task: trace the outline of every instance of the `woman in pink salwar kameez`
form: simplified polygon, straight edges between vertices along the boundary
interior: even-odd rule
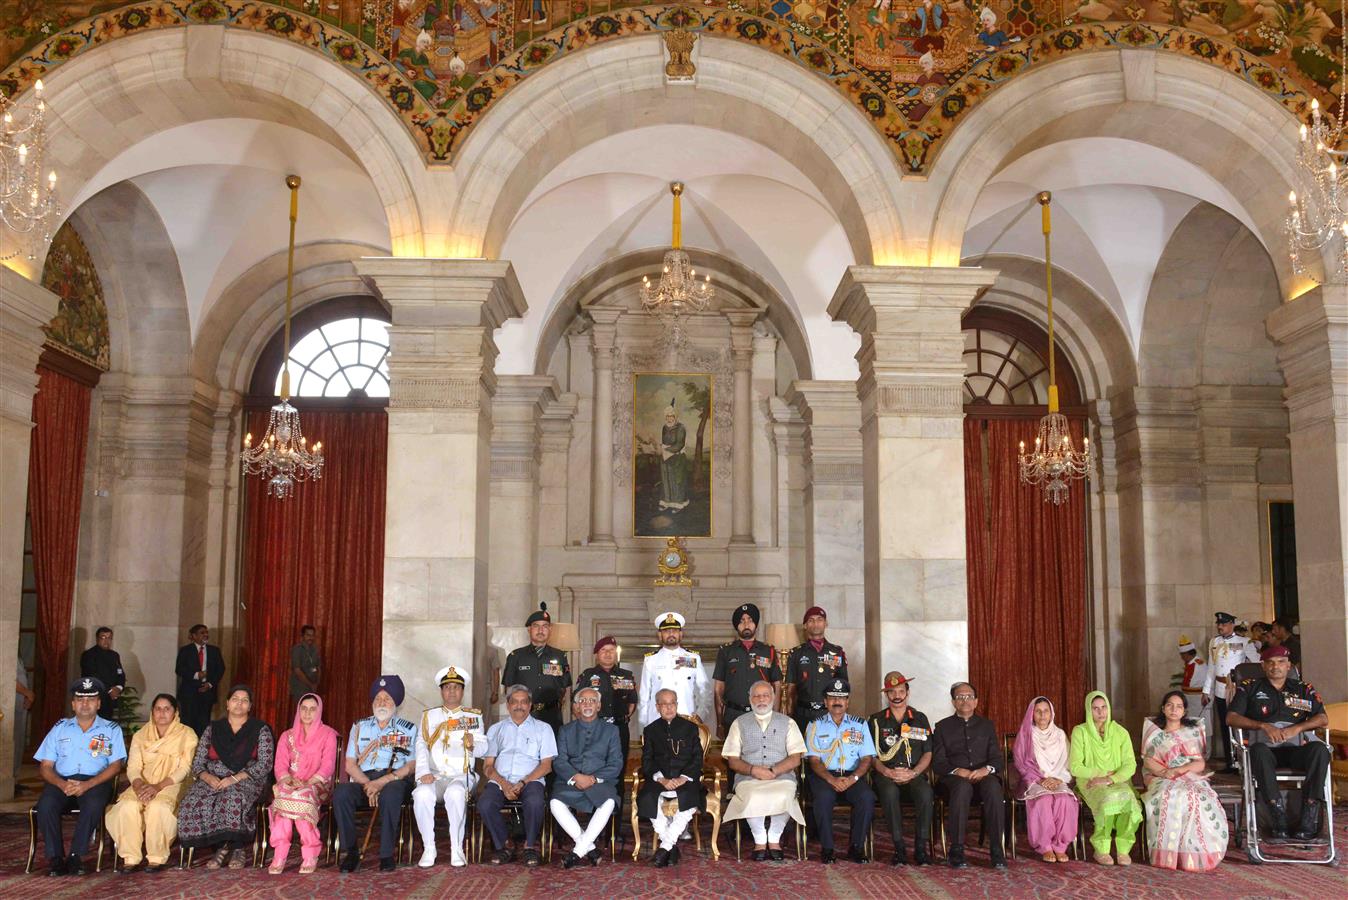
[[[275,851],[269,874],[281,874],[292,842],[292,831],[298,831],[301,845],[301,875],[315,871],[322,844],[318,828],[319,810],[332,793],[336,761],[337,732],[322,722],[322,699],[311,692],[300,698],[292,728],[282,734],[276,745],[274,770],[276,781],[270,812],[270,842]]]
[[[1066,733],[1055,724],[1054,707],[1047,698],[1040,696],[1030,702],[1014,744],[1014,763],[1023,780],[1024,790],[1020,799],[1025,802],[1029,841],[1045,862],[1068,862],[1067,847],[1076,837],[1078,826],[1078,800],[1070,785],[1072,778],[1069,768],[1069,743]]]

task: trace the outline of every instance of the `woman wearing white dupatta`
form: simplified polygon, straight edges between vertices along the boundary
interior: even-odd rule
[[[1021,798],[1026,804],[1026,816],[1030,843],[1046,862],[1067,862],[1066,847],[1077,837],[1078,801],[1070,786],[1072,778],[1069,768],[1069,743],[1066,733],[1056,725],[1053,705],[1047,698],[1040,696],[1031,701],[1026,711],[1014,745],[1014,762],[1025,784]]]

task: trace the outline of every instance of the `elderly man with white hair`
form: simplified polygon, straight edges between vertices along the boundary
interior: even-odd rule
[[[489,861],[493,866],[508,863],[513,859],[509,846],[509,831],[502,812],[507,802],[519,802],[521,809],[524,828],[523,863],[529,867],[538,867],[542,861],[539,851],[539,840],[546,811],[546,777],[552,770],[552,763],[557,754],[557,745],[551,726],[529,715],[534,701],[532,691],[524,684],[514,684],[505,691],[509,717],[492,725],[487,734],[488,750],[484,763],[486,782],[478,798],[479,813],[492,839],[494,852]]]
[[[723,820],[746,819],[754,838],[755,846],[752,858],[756,861],[785,859],[780,842],[788,815],[801,825],[804,820],[797,798],[796,769],[807,749],[799,727],[791,717],[774,710],[774,689],[768,681],[758,681],[750,689],[750,710],[732,723],[722,749],[722,755],[734,775],[733,794]]]
[[[585,862],[594,867],[600,855],[594,844],[615,810],[625,760],[616,726],[597,717],[602,699],[598,688],[583,687],[573,695],[577,716],[561,728],[553,768],[556,777],[550,807],[553,817],[574,842],[574,847],[564,860],[568,869]],[[573,811],[591,813],[588,825],[582,829]]]
[[[679,862],[678,843],[692,817],[706,802],[702,783],[703,751],[700,728],[693,722],[678,715],[678,696],[672,689],[662,689],[654,696],[659,718],[646,726],[643,732],[641,774],[643,779],[637,800],[637,814],[651,821],[657,840],[654,862],[656,867],[662,868]]]

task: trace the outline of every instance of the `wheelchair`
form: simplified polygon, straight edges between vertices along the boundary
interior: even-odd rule
[[[1256,739],[1255,733],[1247,730],[1230,727],[1227,732],[1240,763],[1244,817],[1243,828],[1245,853],[1252,864],[1276,863],[1297,864],[1333,864],[1336,859],[1333,805],[1331,779],[1326,775],[1323,796],[1324,812],[1321,823],[1321,834],[1327,834],[1327,840],[1316,838],[1310,841],[1287,840],[1279,843],[1279,847],[1306,849],[1325,847],[1324,853],[1319,856],[1304,857],[1270,856],[1266,851],[1266,843],[1260,836],[1260,802],[1250,757],[1252,741]],[[1276,777],[1279,791],[1294,790],[1299,794],[1306,775],[1291,769],[1278,767]],[[1304,733],[1328,745],[1328,728]],[[1287,817],[1294,822],[1290,809]]]

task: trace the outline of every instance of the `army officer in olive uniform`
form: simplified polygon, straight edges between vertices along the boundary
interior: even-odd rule
[[[789,652],[787,659],[781,710],[793,716],[803,734],[807,729],[809,724],[825,712],[825,689],[836,679],[848,680],[846,655],[841,647],[826,640],[827,615],[821,607],[815,606],[807,610],[803,618],[807,640]]]
[[[524,685],[530,689],[533,703],[530,715],[552,727],[554,738],[562,725],[562,711],[567,702],[572,680],[568,659],[565,652],[547,644],[551,628],[551,620],[545,603],[540,603],[540,608],[528,616],[525,624],[529,634],[530,644],[515,649],[508,655],[502,676],[502,687]]]
[[[759,608],[755,604],[747,603],[736,608],[731,615],[731,623],[738,638],[719,647],[712,677],[719,736],[724,738],[731,723],[749,711],[749,689],[757,681],[767,681],[774,686],[774,707],[778,701],[782,675],[776,650],[770,645],[755,639],[761,616]]]
[[[932,761],[931,728],[928,717],[908,705],[910,679],[895,670],[884,676],[883,685],[887,703],[886,708],[870,716],[869,724],[877,752],[872,767],[872,783],[889,825],[895,849],[890,865],[904,865],[908,862],[902,835],[902,799],[913,804],[916,817],[913,861],[920,866],[930,863],[928,851],[933,817],[933,791],[926,773]]]
[[[630,747],[629,721],[637,702],[636,678],[631,670],[618,666],[618,643],[612,635],[599,638],[593,649],[596,664],[584,670],[577,679],[577,691],[583,687],[593,687],[599,691],[601,700],[598,716],[601,720],[614,724],[618,730],[622,752],[625,759]]]

